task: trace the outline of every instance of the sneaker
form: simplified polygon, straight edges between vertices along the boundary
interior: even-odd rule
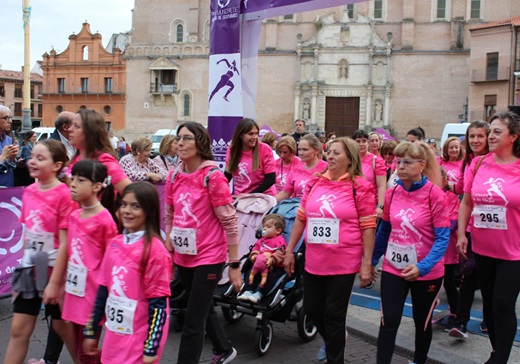
[[[250,297],[253,293],[252,291],[246,291],[237,296],[237,300],[242,301],[248,301]]]
[[[485,321],[482,321],[479,327],[479,330],[483,333],[487,334],[488,332],[488,330],[487,325]]]
[[[249,296],[249,301],[253,303],[257,303],[258,302],[262,299],[263,295],[258,291]]]
[[[457,320],[455,315],[450,315],[448,318],[447,324],[444,327],[443,331],[446,332],[450,332],[450,330],[456,327],[457,327]]]
[[[497,363],[495,361],[495,351],[493,351],[492,353],[491,351],[490,358],[483,364],[493,364]]]
[[[229,363],[237,356],[237,352],[235,348],[231,347],[231,349],[226,353],[216,354],[215,351],[212,359],[211,364],[225,364]]]
[[[363,287],[363,288],[368,289],[372,289],[374,286],[374,281],[371,281],[371,282]]]
[[[320,362],[322,363],[327,361],[326,352],[326,347],[324,343],[320,348],[318,352],[316,357],[318,362]]]
[[[460,325],[456,327],[455,327],[450,330],[448,335],[451,337],[453,337],[459,339],[467,340],[468,338],[467,330],[465,325]]]

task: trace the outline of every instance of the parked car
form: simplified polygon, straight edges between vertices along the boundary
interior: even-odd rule
[[[151,140],[153,144],[151,150],[152,158],[159,154],[159,150],[160,144],[164,136],[169,134],[176,135],[176,129],[159,129],[152,135]]]
[[[55,129],[54,127],[37,127],[32,129],[37,135],[37,141],[42,141],[48,139]]]
[[[442,134],[440,146],[441,150],[444,143],[449,137],[454,137],[452,136],[458,137],[465,136],[469,123],[446,123]]]

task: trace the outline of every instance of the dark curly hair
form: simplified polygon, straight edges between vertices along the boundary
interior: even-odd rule
[[[187,128],[190,132],[194,134],[197,151],[198,156],[199,156],[204,160],[212,160],[214,159],[211,146],[211,139],[205,127],[201,124],[197,122],[190,121],[182,124],[177,127],[177,136],[182,128]]]

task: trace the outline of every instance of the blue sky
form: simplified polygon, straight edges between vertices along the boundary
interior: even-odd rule
[[[134,0],[31,0],[31,69],[35,64],[37,60],[42,60],[42,55],[54,48],[58,53],[64,51],[69,43],[68,37],[73,33],[77,34],[81,30],[82,24],[86,19],[90,24],[91,30],[94,34],[97,30],[102,35],[103,45],[106,45],[113,33],[125,32],[131,30],[132,10],[134,6]],[[22,20],[22,0],[1,0],[1,10],[2,16],[0,36],[0,68],[4,70],[21,71],[24,61],[24,34]]]

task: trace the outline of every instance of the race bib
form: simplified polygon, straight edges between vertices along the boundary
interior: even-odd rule
[[[177,253],[189,255],[197,255],[196,234],[196,229],[189,228],[185,228],[173,227],[170,236],[172,245]]]
[[[132,335],[133,333],[133,322],[137,304],[137,300],[114,296],[110,294],[107,300],[105,308],[106,322],[105,324],[108,330],[119,334]]]
[[[308,218],[307,223],[307,243],[314,244],[339,244],[339,219],[325,218]]]
[[[506,207],[502,206],[490,205],[476,205],[473,211],[474,223],[474,227],[479,228],[494,229],[507,230]]]
[[[72,263],[69,261],[67,264],[67,277],[65,287],[65,291],[70,294],[81,297],[85,297],[85,290],[87,278],[87,274],[88,270],[85,266]]]
[[[409,265],[417,264],[417,255],[415,247],[415,244],[411,245],[402,245],[394,243],[389,241],[388,244],[387,251],[385,256],[387,261],[395,268],[401,270],[405,268]]]
[[[36,253],[41,251],[49,253],[54,250],[54,234],[49,232],[35,232],[27,228],[25,235],[25,247],[23,259],[23,265],[28,266],[33,264],[32,260],[32,256]]]

